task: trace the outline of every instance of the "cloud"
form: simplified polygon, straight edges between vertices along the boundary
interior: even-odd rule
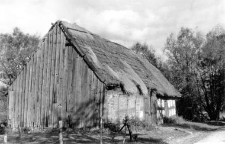
[[[155,14],[150,11],[145,12],[149,14],[141,14],[132,10],[106,10],[99,12],[98,12],[94,10],[90,10],[88,11],[87,11],[81,16],[75,20],[79,26],[80,25],[81,25],[85,27],[91,31],[109,39],[113,40],[117,42],[119,41],[123,44],[125,44],[129,43],[129,45],[137,41],[143,41],[141,42],[147,41],[149,35],[153,35],[156,33],[156,29],[153,29],[150,27],[151,23],[155,23],[158,19],[158,18]]]
[[[38,3],[38,1],[34,1],[30,2],[25,0],[26,1],[13,1],[11,0],[11,2],[1,4],[0,7],[0,24],[1,22],[0,28],[0,32],[2,33],[11,32],[14,27],[18,27],[22,30],[27,33],[43,35],[47,32],[50,26],[51,21],[56,19],[56,15],[47,8],[44,4],[45,3]]]
[[[129,47],[137,41],[146,43],[153,46],[158,54],[162,54],[162,50],[167,38],[171,32],[177,33],[181,27],[187,27],[201,31],[205,34],[206,33],[219,23],[225,26],[225,2],[222,0],[213,1],[215,0],[172,0],[168,1],[160,0],[143,0],[139,1],[133,0],[107,0],[107,2],[104,0],[63,0],[65,1],[57,0],[22,0],[18,1],[14,0],[0,0],[0,32],[7,32],[16,26],[20,27],[23,31],[31,33],[37,33],[44,35],[50,27],[52,22],[54,22],[59,19],[66,19],[71,22],[75,22],[79,25],[105,38]]]

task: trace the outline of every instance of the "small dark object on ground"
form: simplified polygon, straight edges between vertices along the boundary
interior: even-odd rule
[[[4,122],[0,123],[0,134],[5,134],[7,125],[7,122]]]

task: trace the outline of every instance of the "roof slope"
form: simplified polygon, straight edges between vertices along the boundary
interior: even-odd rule
[[[105,39],[97,35],[92,33],[85,29],[75,24],[71,24],[63,21],[56,22],[63,31],[67,37],[68,41],[74,45],[76,49],[99,78],[103,82],[108,86],[112,85],[113,86],[117,85],[122,87],[126,92],[131,93],[141,93],[145,95],[148,93],[148,89],[155,89],[160,96],[179,97],[180,94],[168,81],[157,68],[156,68],[145,59],[135,53],[129,49],[123,46]]]

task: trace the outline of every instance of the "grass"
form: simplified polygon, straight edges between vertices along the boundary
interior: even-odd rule
[[[164,120],[164,124],[162,125],[167,126],[171,126],[183,128],[188,129],[199,131],[212,131],[217,130],[220,126],[224,126],[225,124],[225,123],[211,122],[204,123],[194,122],[187,121],[183,119],[184,118],[177,116],[173,116],[175,117],[169,117],[171,118],[165,117]]]

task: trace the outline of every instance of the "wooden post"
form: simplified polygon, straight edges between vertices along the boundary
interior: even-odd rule
[[[103,131],[102,133],[103,129],[103,125],[102,116],[100,119],[100,144],[103,144],[103,137],[102,139],[103,135]]]
[[[126,133],[127,127],[125,125],[125,132],[123,140],[123,144],[125,144],[126,138]]]
[[[60,144],[63,144],[63,137],[62,133],[63,121],[61,120],[59,120],[59,140]]]
[[[63,124],[61,112],[62,112],[62,107],[60,104],[58,107],[58,113],[59,127],[59,140],[60,144],[63,144],[63,136],[62,132]]]
[[[22,137],[22,135],[21,128],[22,127],[18,126],[19,138],[20,141]]]
[[[7,144],[7,133],[5,133],[4,138],[4,144]]]

